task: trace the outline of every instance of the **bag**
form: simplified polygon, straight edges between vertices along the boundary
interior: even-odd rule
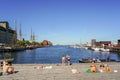
[[[0,76],[2,76],[2,72],[0,72]]]

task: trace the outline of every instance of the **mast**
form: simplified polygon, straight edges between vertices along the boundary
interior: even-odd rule
[[[17,41],[17,29],[16,20],[14,20],[14,22],[15,32],[13,38],[13,44],[15,45]]]
[[[21,24],[20,23],[20,28],[19,35],[21,41],[22,39],[22,35]]]
[[[31,32],[30,41],[33,42],[33,38],[32,29],[31,27]]]
[[[33,42],[35,42],[35,35],[33,31]]]
[[[14,21],[14,25],[16,33],[17,33],[17,23],[15,19]]]

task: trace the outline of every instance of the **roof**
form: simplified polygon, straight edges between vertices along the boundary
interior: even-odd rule
[[[6,21],[0,21],[0,23],[9,23]]]

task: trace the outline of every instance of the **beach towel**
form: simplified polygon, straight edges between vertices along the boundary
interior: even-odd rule
[[[46,66],[44,67],[42,68],[44,69],[52,69],[52,66]]]
[[[98,69],[96,72],[92,72],[90,71],[92,70],[88,69],[87,68],[86,73],[100,73],[100,71]]]

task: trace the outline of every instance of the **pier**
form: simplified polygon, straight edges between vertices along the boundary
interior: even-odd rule
[[[13,64],[14,68],[15,66],[15,71],[19,71],[17,73],[13,74],[0,76],[0,80],[119,80],[120,78],[119,73],[120,75],[120,63],[114,62],[109,62],[104,64],[108,64],[112,70],[111,72],[107,72],[95,73],[86,73],[86,70],[90,67],[90,63],[87,63],[73,64],[70,66],[59,64],[43,64],[43,67],[51,67],[49,68],[39,69],[39,64]],[[73,68],[74,69],[76,69],[78,73],[72,73]],[[96,64],[98,68],[98,66],[100,64]],[[114,71],[116,70],[117,72]]]

